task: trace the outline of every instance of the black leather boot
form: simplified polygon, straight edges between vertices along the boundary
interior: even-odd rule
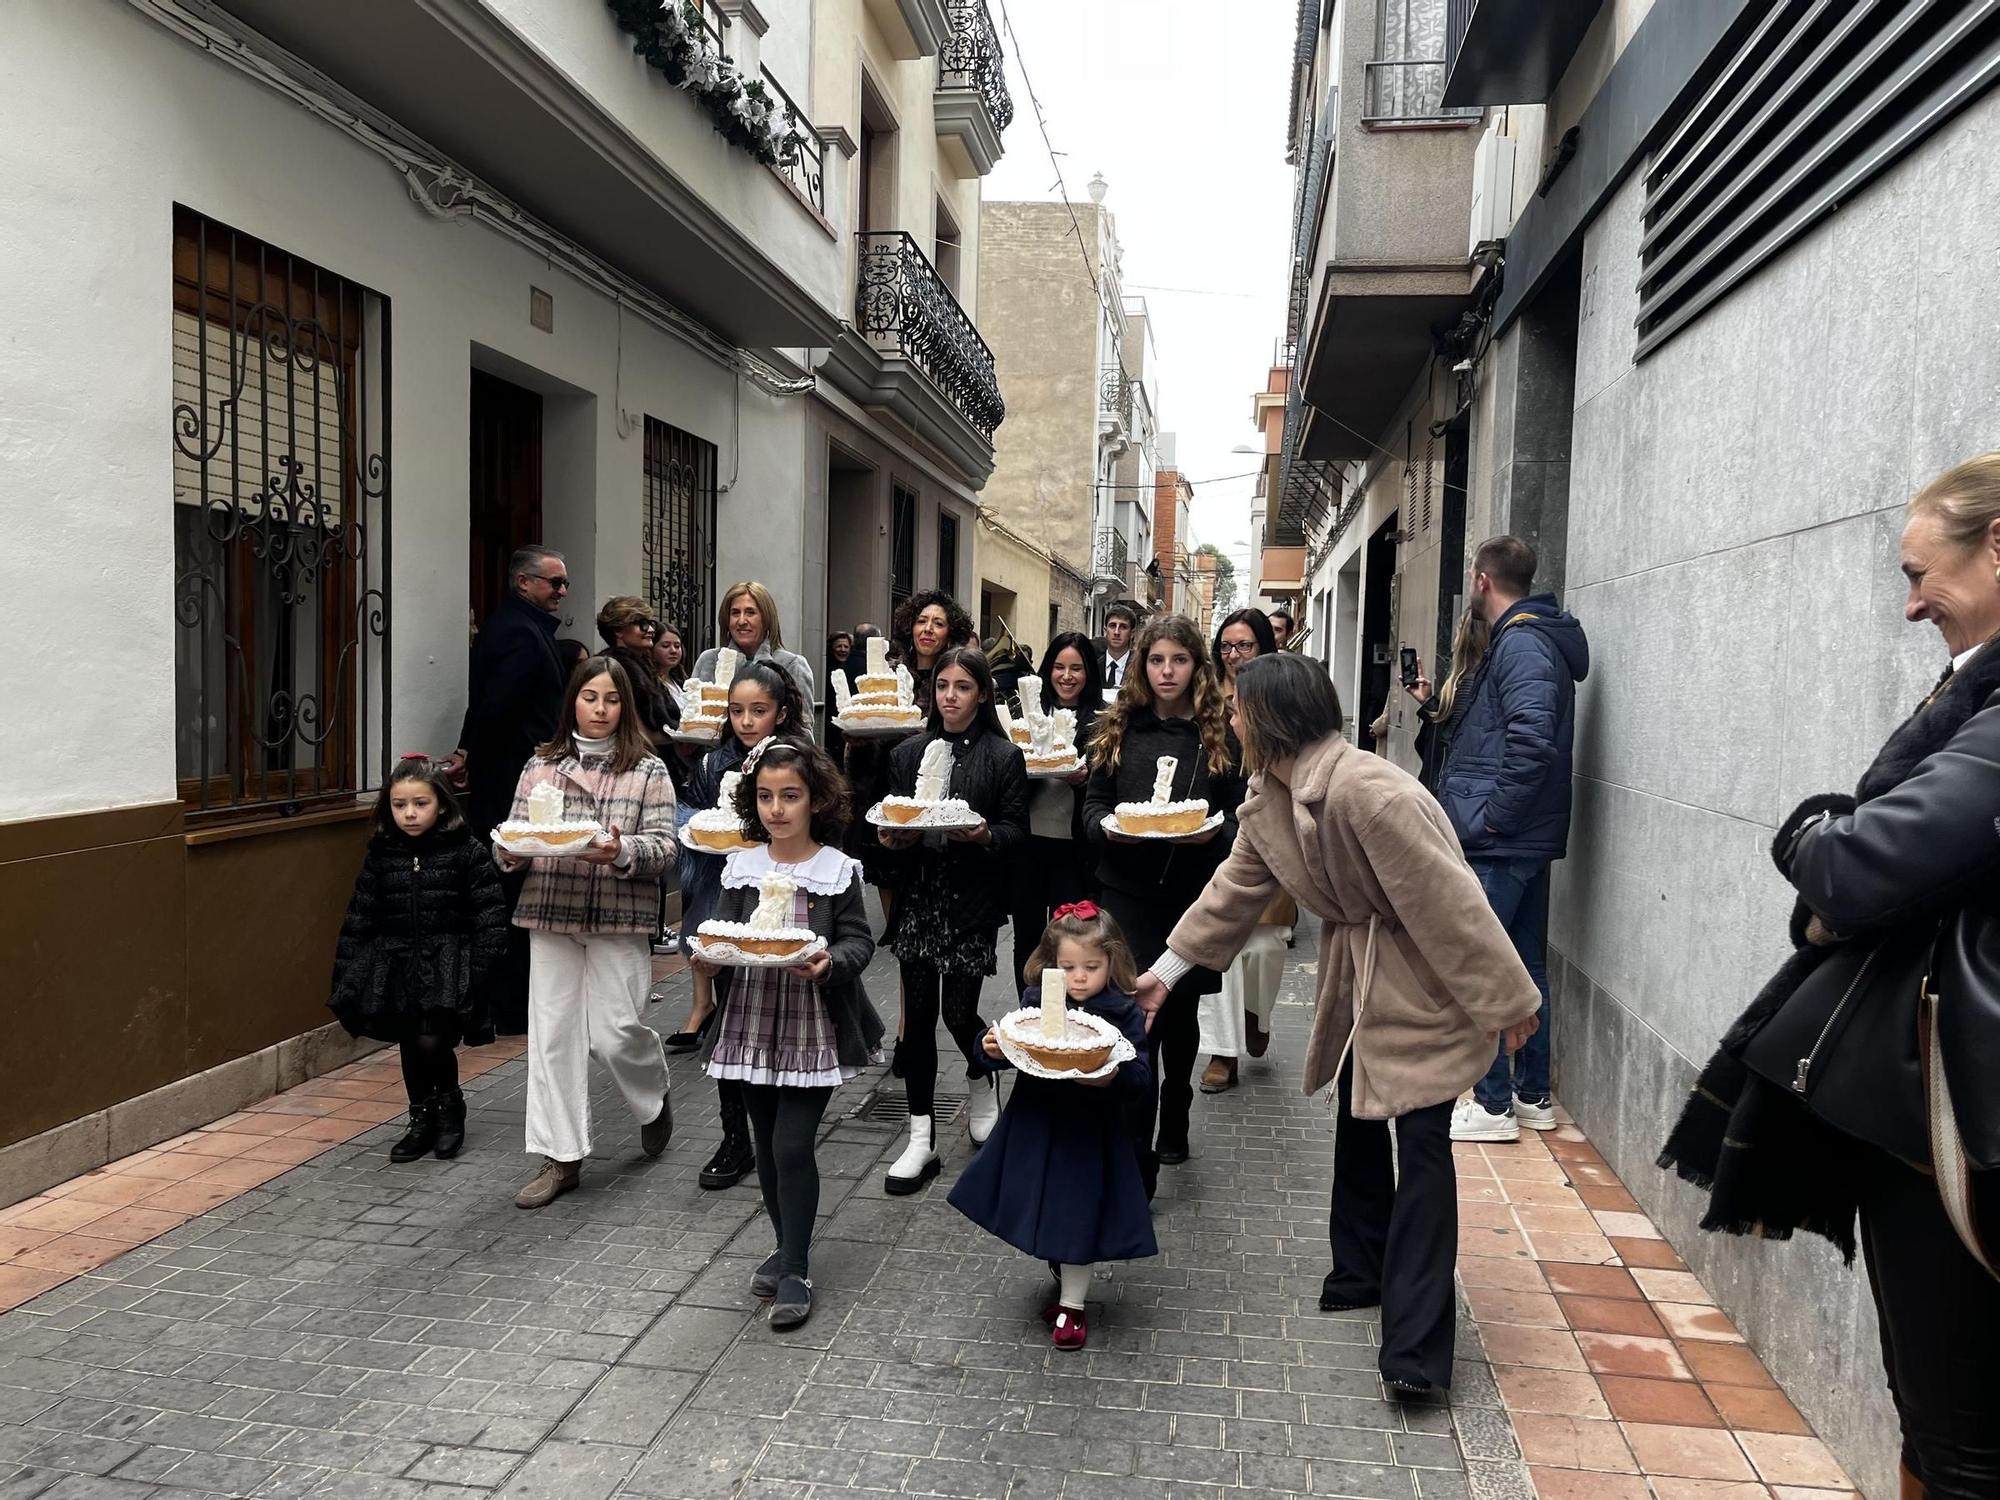
[[[407,1131],[390,1149],[391,1162],[404,1163],[414,1160],[430,1152],[437,1142],[439,1127],[436,1104],[432,1097],[412,1103]]]
[[[435,1154],[439,1159],[449,1159],[456,1156],[462,1148],[465,1139],[466,1105],[462,1092],[455,1087],[433,1097],[432,1101],[437,1127]]]
[[[720,1118],[724,1133],[720,1146],[699,1174],[700,1187],[712,1190],[720,1190],[734,1185],[755,1169],[755,1157],[747,1114],[739,1087],[726,1081],[719,1088]]]

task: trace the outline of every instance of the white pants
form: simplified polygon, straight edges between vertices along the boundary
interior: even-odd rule
[[[528,1152],[565,1162],[580,1161],[591,1154],[588,1060],[593,1056],[610,1074],[635,1119],[643,1124],[658,1118],[669,1085],[663,1048],[657,1033],[640,1021],[651,983],[651,945],[647,936],[632,934],[569,934],[531,930],[526,1145]]]
[[[1283,973],[1287,928],[1262,924],[1254,929],[1246,946],[1224,974],[1220,993],[1199,999],[1200,1052],[1213,1056],[1235,1058],[1247,1055],[1246,1011],[1255,1016],[1261,1028],[1268,1031]]]

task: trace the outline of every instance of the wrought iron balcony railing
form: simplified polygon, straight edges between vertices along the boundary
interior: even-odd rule
[[[1099,413],[1116,416],[1128,431],[1132,425],[1134,383],[1122,369],[1114,366],[1101,369],[1099,392]]]
[[[1375,125],[1464,125],[1476,122],[1484,115],[1481,106],[1445,107],[1442,102],[1448,67],[1443,59],[1386,59],[1367,63],[1364,69],[1365,87],[1362,122]]]
[[[773,122],[782,132],[778,161],[770,168],[820,215],[825,217],[825,173],[824,144],[810,120],[767,68],[760,66],[761,79],[775,102]]]
[[[862,334],[881,352],[901,355],[922,371],[968,422],[989,440],[1004,418],[1005,408],[997,380],[994,356],[972,322],[912,237],[904,231],[865,231],[860,234],[856,322]]]
[[[1097,531],[1093,561],[1093,572],[1098,578],[1115,580],[1121,587],[1127,583],[1129,558],[1129,542],[1124,532],[1117,528],[1102,528]]]
[[[1005,80],[1004,55],[986,0],[946,0],[952,31],[939,53],[939,88],[962,88],[976,91],[984,102],[996,132],[1004,133],[1014,117],[1014,105]]]

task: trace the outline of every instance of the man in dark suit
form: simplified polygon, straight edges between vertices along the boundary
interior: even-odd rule
[[[471,654],[468,706],[457,749],[446,763],[455,780],[468,773],[471,783],[466,809],[468,826],[483,842],[509,815],[519,777],[538,746],[555,737],[567,680],[555,645],[559,611],[570,586],[563,555],[540,546],[518,548],[508,562],[513,591],[496,607],[476,636]],[[488,979],[488,1002],[497,1032],[517,1035],[527,1030],[527,932],[509,925],[509,953]],[[526,871],[500,876],[510,918],[525,883]]]
[[[1110,606],[1106,613],[1103,642],[1102,663],[1104,671],[1104,688],[1107,700],[1113,697],[1124,682],[1129,667],[1132,641],[1139,622],[1140,612],[1133,604],[1121,601]]]
[[[469,774],[471,785],[466,812],[469,826],[482,841],[508,816],[518,778],[538,745],[552,738],[558,725],[566,679],[555,644],[559,610],[570,586],[562,554],[531,545],[517,550],[508,561],[513,590],[494,610],[476,636],[471,654],[468,705],[457,749],[447,763],[455,779]]]

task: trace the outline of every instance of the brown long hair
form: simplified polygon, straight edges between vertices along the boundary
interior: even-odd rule
[[[1057,964],[1060,943],[1069,940],[1096,947],[1106,955],[1110,984],[1128,996],[1133,995],[1137,987],[1137,965],[1129,943],[1116,920],[1109,912],[1090,903],[1084,903],[1092,912],[1087,916],[1067,907],[1049,923],[1040,942],[1024,966],[1023,979],[1027,985],[1037,985],[1044,970]]]
[[[784,649],[776,602],[768,588],[758,580],[744,580],[730,585],[721,596],[717,615],[719,644],[733,646],[729,625],[730,606],[739,597],[748,595],[756,605],[763,622],[762,644],[768,645],[773,652]]]
[[[1479,665],[1487,651],[1490,639],[1490,625],[1468,608],[1461,619],[1454,636],[1449,674],[1439,686],[1437,692],[1437,719],[1440,723],[1450,720],[1457,694],[1464,681]]]
[[[584,685],[600,676],[609,676],[620,701],[620,714],[610,759],[614,772],[628,772],[655,754],[644,725],[631,677],[621,662],[609,655],[594,655],[586,658],[572,673],[566,690],[555,738],[537,747],[536,755],[543,760],[556,761],[574,752],[576,725],[576,701]]]
[[[1154,695],[1145,666],[1151,647],[1164,639],[1187,650],[1194,664],[1190,685],[1195,719],[1207,757],[1210,775],[1223,775],[1232,764],[1223,694],[1203,636],[1192,620],[1181,614],[1154,618],[1139,633],[1132,649],[1141,670],[1127,673],[1114,703],[1098,716],[1090,744],[1090,758],[1093,766],[1119,767],[1125,730],[1133,712],[1154,706]]]

